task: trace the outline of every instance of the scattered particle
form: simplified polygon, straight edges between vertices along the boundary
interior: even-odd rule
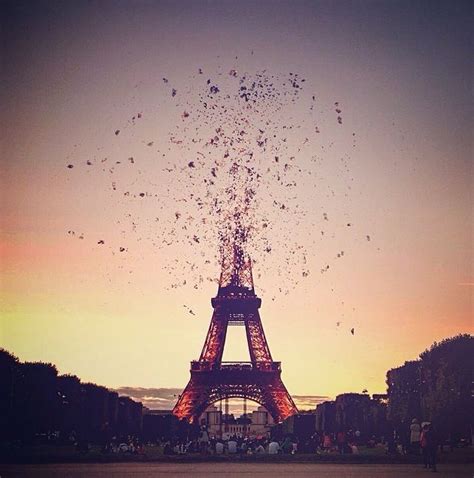
[[[120,185],[126,188],[121,200],[130,202],[135,198],[173,198],[176,203],[185,202],[182,212],[166,211],[166,202],[156,201],[158,212],[147,218],[145,210],[132,212],[126,218],[117,220],[123,238],[130,232],[144,232],[133,237],[138,241],[148,241],[157,249],[176,244],[193,247],[196,260],[187,261],[184,256],[168,259],[163,266],[173,279],[169,286],[174,288],[186,285],[178,276],[184,273],[196,290],[203,280],[216,281],[214,277],[198,278],[202,265],[210,264],[202,245],[214,241],[216,229],[221,242],[215,246],[229,247],[237,239],[238,244],[255,256],[254,264],[258,267],[259,254],[265,254],[266,267],[275,267],[285,284],[279,291],[282,295],[314,272],[308,268],[306,246],[300,244],[291,227],[304,224],[303,232],[316,243],[318,239],[304,218],[310,212],[293,191],[310,180],[321,195],[320,199],[335,197],[339,192],[335,186],[319,182],[329,180],[322,175],[324,156],[312,156],[313,168],[298,159],[303,148],[317,148],[328,154],[333,145],[331,128],[323,128],[325,134],[321,137],[318,123],[324,125],[325,117],[315,121],[307,108],[299,108],[300,113],[308,115],[306,124],[286,115],[284,124],[277,119],[287,106],[303,99],[301,92],[306,80],[294,72],[273,75],[267,72],[242,73],[233,68],[215,73],[222,79],[191,76],[196,83],[189,88],[181,89],[177,117],[187,121],[179,121],[164,133],[168,144],[158,151],[159,170],[170,173],[162,184],[143,169],[129,167],[127,173],[136,177],[120,176]],[[112,166],[101,170],[118,176],[121,171],[116,165],[125,162],[136,164],[133,156],[121,161],[111,156]],[[327,227],[321,234],[320,240],[329,243],[335,239],[335,231]],[[259,202],[267,192],[272,194],[269,204],[273,204],[273,209],[258,208]],[[308,96],[310,111],[317,111],[316,94]],[[331,211],[331,221],[326,225],[337,227],[339,211]],[[336,101],[334,107],[338,123],[342,125],[342,109]],[[349,180],[348,163],[344,157],[341,172]],[[139,112],[125,120],[131,126],[143,114]],[[297,137],[299,142],[292,143],[291,135],[301,128],[305,133]],[[164,93],[175,97],[178,91],[170,84]],[[99,158],[85,163],[89,166],[108,160]],[[183,165],[177,158],[194,158]],[[160,227],[154,231],[150,229],[159,220]],[[330,265],[324,265],[320,272],[327,272]],[[138,186],[147,192],[133,192]],[[105,236],[98,244],[109,243]],[[150,150],[146,161],[154,159]],[[137,201],[137,207],[149,203]],[[150,148],[155,143],[143,141]],[[163,83],[168,84],[169,80],[163,76]],[[323,221],[330,221],[324,212]],[[337,258],[345,254],[339,250]],[[203,68],[196,70],[202,76]],[[147,164],[140,160],[141,167]]]

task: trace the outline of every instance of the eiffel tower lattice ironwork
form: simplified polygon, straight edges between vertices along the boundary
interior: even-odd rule
[[[214,311],[204,345],[199,360],[191,362],[191,378],[173,409],[173,413],[179,418],[195,423],[208,406],[223,399],[238,397],[253,400],[266,408],[276,422],[280,422],[298,411],[291,397],[281,379],[281,363],[273,361],[264,333],[259,312],[261,301],[254,292],[251,261],[243,252],[241,247],[234,243],[223,257],[221,274],[217,296],[211,300]],[[227,326],[245,326],[250,358],[250,362],[222,362]]]

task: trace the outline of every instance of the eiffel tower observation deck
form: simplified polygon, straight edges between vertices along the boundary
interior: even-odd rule
[[[263,329],[259,312],[261,301],[255,294],[252,272],[252,266],[250,258],[244,254],[242,247],[236,241],[222,253],[222,266],[217,296],[211,300],[214,311],[203,348],[199,360],[191,362],[191,378],[172,411],[177,417],[195,423],[201,414],[212,404],[225,399],[238,397],[254,401],[265,407],[277,423],[296,413],[297,409],[281,379],[281,363],[273,360]],[[222,360],[228,326],[245,326],[250,362],[223,362]]]

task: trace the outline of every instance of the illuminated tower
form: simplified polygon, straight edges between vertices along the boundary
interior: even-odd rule
[[[273,361],[264,333],[259,312],[261,301],[255,294],[250,259],[244,255],[242,248],[234,243],[223,255],[222,267],[217,296],[211,300],[214,311],[204,345],[199,360],[191,362],[191,378],[173,409],[173,413],[179,418],[195,422],[208,406],[223,399],[237,397],[253,400],[266,408],[276,422],[280,422],[289,416],[297,413],[297,409],[281,379],[281,363]],[[228,326],[245,326],[250,358],[250,362],[222,362],[225,341]]]

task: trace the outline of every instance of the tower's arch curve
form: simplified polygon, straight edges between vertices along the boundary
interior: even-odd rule
[[[196,415],[195,419],[202,415],[206,410],[209,407],[215,403],[226,399],[239,398],[250,400],[266,408],[266,405],[262,399],[262,397],[257,394],[248,394],[243,390],[240,392],[234,390],[228,393],[222,392],[218,393],[214,393],[213,396],[204,401],[200,404],[196,406]],[[272,414],[272,418],[276,419],[275,418]]]

